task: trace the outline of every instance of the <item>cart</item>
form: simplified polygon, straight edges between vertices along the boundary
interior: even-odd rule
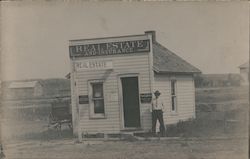
[[[70,111],[70,99],[59,98],[55,98],[57,99],[52,103],[51,107],[51,111],[49,117],[49,123],[48,127],[50,128],[51,127],[56,128],[56,129],[61,131],[62,124],[63,125],[68,125],[69,128],[72,129],[72,115]]]

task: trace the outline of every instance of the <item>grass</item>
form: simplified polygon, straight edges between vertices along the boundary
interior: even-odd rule
[[[246,88],[224,88],[216,89],[212,90],[200,89],[196,91],[196,119],[185,121],[180,121],[176,124],[172,125],[167,125],[166,134],[167,137],[202,137],[211,136],[232,135],[232,133],[238,133],[247,132],[246,128],[248,123],[245,121],[248,121],[248,107],[249,105],[247,100],[248,92]],[[74,137],[71,130],[65,128],[60,132],[56,130],[48,130],[47,127],[48,121],[24,121],[18,120],[13,123],[7,123],[3,124],[3,132],[6,138],[13,139],[13,138],[22,139],[41,140],[45,140],[64,139],[62,138],[70,139]],[[140,136],[149,137],[153,134],[147,133],[145,134],[136,134]],[[230,120],[238,122],[226,122]]]
[[[192,119],[194,120],[184,121],[180,121],[176,124],[172,125],[168,125],[167,128],[166,136],[169,137],[196,137],[213,136],[224,133],[223,130],[224,125],[223,121],[218,121],[212,120],[208,121],[204,119],[203,120],[199,119]]]
[[[166,159],[164,158],[173,159],[177,158],[196,159],[212,159],[210,158],[225,159],[246,158],[248,152],[247,141],[243,138],[233,138],[230,140],[215,140],[206,137],[215,137],[223,135],[227,135],[230,137],[236,133],[232,130],[238,131],[247,132],[248,106],[248,102],[246,99],[246,94],[240,93],[241,99],[234,96],[239,91],[232,89],[219,90],[212,92],[201,90],[197,91],[196,119],[185,121],[180,121],[176,124],[167,126],[167,137],[184,137],[184,140],[175,139],[171,140],[158,140],[136,141],[132,138],[128,138],[123,141],[85,141],[78,145],[72,140],[73,136],[71,131],[65,127],[61,133],[54,129],[50,130],[43,128],[49,123],[42,121],[19,121],[15,123],[7,123],[2,130],[10,130],[4,134],[10,134],[10,139],[12,134],[24,140],[17,145],[14,141],[12,145],[9,141],[6,147],[6,156],[9,158],[37,158],[46,159],[60,158],[64,159],[73,158],[78,159],[82,158],[91,159],[101,158],[108,159],[127,159],[129,158],[138,159],[142,158],[147,159],[153,158]],[[227,128],[224,121],[234,119],[244,124],[243,126],[237,123],[228,123]],[[197,140],[193,140],[192,137],[202,137]],[[141,134],[146,138],[151,134]],[[211,96],[211,101],[207,100],[207,96]],[[115,133],[113,137],[121,138]],[[40,141],[53,140],[46,142]]]
[[[228,87],[230,88],[208,89],[200,89],[196,91],[196,119],[191,119],[187,121],[180,121],[176,124],[171,125],[167,125],[167,129],[166,134],[167,137],[201,137],[224,136],[243,135],[247,135],[248,119],[249,106],[248,95],[248,88],[244,87]]]
[[[43,140],[41,141],[54,140],[69,139],[73,139],[74,137],[72,130],[68,129],[61,130],[61,131],[54,129],[50,129],[46,130],[42,132],[36,132],[34,133],[32,132],[19,136],[20,139],[29,140]]]
[[[223,88],[216,88],[212,89],[206,88],[202,88],[196,89],[196,103],[211,103],[226,102],[234,100],[241,100],[245,102],[247,101],[248,103],[249,95],[249,91],[248,87],[229,87],[225,88],[221,87]]]

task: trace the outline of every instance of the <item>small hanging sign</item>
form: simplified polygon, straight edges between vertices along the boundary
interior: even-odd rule
[[[83,96],[79,96],[79,104],[89,104],[89,100],[88,95],[81,95]]]
[[[152,93],[142,93],[141,95],[140,93],[140,97],[141,103],[151,103],[152,97]]]

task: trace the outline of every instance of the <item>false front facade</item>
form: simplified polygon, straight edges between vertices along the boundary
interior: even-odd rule
[[[118,133],[122,131],[134,131],[138,130],[149,131],[152,123],[150,110],[152,94],[156,89],[162,92],[162,97],[164,101],[164,119],[166,124],[176,123],[180,120],[185,120],[195,117],[195,95],[193,74],[201,72],[199,70],[182,59],[155,41],[155,31],[149,31],[141,35],[137,35],[103,38],[94,39],[74,40],[70,41],[69,49],[71,62],[71,87],[72,109],[74,133]]]

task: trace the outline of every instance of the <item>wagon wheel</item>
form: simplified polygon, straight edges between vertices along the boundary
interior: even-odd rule
[[[71,131],[72,130],[73,130],[72,122],[71,121],[68,125]]]
[[[49,124],[53,124],[54,121],[55,123],[55,119],[53,115],[52,114],[51,112],[49,115]]]

